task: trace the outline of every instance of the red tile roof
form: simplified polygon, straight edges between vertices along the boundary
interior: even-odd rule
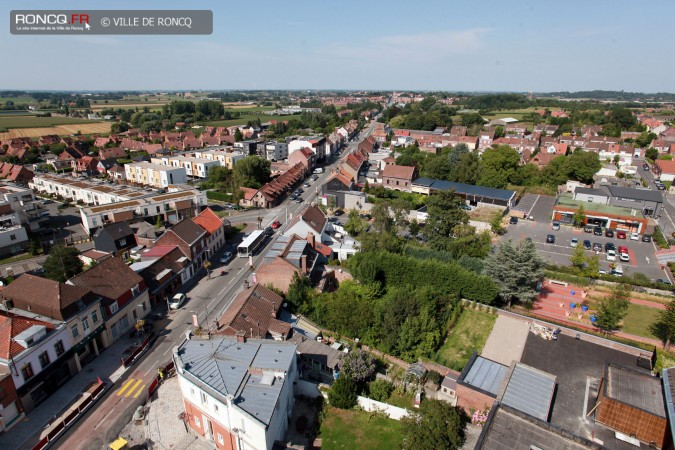
[[[412,181],[415,171],[415,166],[401,166],[393,164],[389,164],[384,167],[382,174],[382,178],[392,178],[403,179]]]
[[[14,341],[13,338],[33,326],[44,326],[48,329],[52,329],[56,328],[53,324],[34,319],[30,319],[4,311],[0,313],[0,358],[7,360],[18,355],[26,349],[23,346]]]
[[[176,248],[178,248],[177,246],[165,245],[155,245],[155,246],[141,254],[141,257],[145,258],[146,257],[162,257],[169,253]]]
[[[269,289],[259,284],[255,285],[237,295],[225,312],[218,321],[218,333],[233,335],[239,332],[244,332],[247,337],[266,338],[268,331],[286,337],[290,331],[290,324],[280,321],[276,318],[283,302],[283,298]]]
[[[675,161],[673,160],[656,160],[655,164],[656,164],[659,169],[660,169],[662,174],[675,174]]]
[[[201,227],[211,234],[213,234],[219,229],[223,226],[223,222],[221,218],[214,213],[208,206],[198,216],[193,219],[194,222]]]

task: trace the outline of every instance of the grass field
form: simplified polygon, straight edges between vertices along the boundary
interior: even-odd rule
[[[37,117],[30,115],[4,115],[0,115],[0,128],[9,128],[7,129],[22,128],[51,127],[51,126],[69,124],[81,124],[96,123],[96,121],[86,120],[67,117]]]
[[[660,311],[654,308],[630,303],[628,313],[623,322],[623,331],[627,333],[649,338],[656,338],[649,330],[650,325],[658,319]]]
[[[462,313],[456,325],[450,330],[446,341],[436,354],[435,360],[441,364],[456,370],[461,370],[468,361],[472,353],[476,351],[480,353],[492,329],[497,316],[472,309],[465,308]]]
[[[296,116],[292,115],[274,115],[276,116],[261,114],[243,114],[239,119],[208,121],[203,123],[204,125],[221,126],[229,126],[245,124],[249,121],[251,121],[257,118],[263,123],[273,120],[281,121],[290,119]]]
[[[359,449],[364,450],[387,450],[400,448],[402,442],[401,425],[399,421],[380,417],[367,412],[342,410],[326,406],[325,415],[320,428],[320,436],[322,440],[322,449],[329,450]]]

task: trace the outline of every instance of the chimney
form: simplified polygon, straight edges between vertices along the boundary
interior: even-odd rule
[[[309,232],[307,237],[307,241],[312,248],[313,250],[315,246],[315,236],[313,233]]]
[[[246,341],[246,337],[244,332],[237,332],[236,334],[236,338],[237,342],[245,343]]]
[[[307,255],[302,255],[301,258],[301,269],[303,274],[306,274],[307,272]]]

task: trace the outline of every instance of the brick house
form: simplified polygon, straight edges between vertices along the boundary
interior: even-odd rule
[[[225,243],[226,224],[229,230],[230,225],[229,221],[223,219],[216,215],[211,208],[207,207],[198,215],[192,220],[207,232],[206,243],[208,253],[208,257],[213,257]]]
[[[385,188],[407,192],[411,192],[412,181],[417,178],[417,168],[413,166],[400,166],[395,164],[391,164],[385,166],[382,172],[382,183]]]
[[[311,149],[307,148],[302,148],[291,153],[288,157],[288,164],[292,167],[298,164],[302,164],[305,170],[306,174],[312,173],[316,166],[316,155]]]
[[[198,225],[190,218],[183,219],[162,235],[155,243],[155,245],[168,246],[178,246],[185,255],[190,259],[191,263],[187,270],[189,279],[196,274],[202,267],[206,252],[207,246],[206,239],[207,241],[208,232]]]

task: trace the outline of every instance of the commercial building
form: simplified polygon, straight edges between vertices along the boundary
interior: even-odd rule
[[[126,180],[133,185],[139,185],[148,186],[159,189],[166,188],[170,185],[179,184],[184,184],[187,182],[186,169],[182,167],[175,167],[154,163],[144,162],[125,164],[125,172]],[[153,157],[153,162],[157,159]]]
[[[190,338],[174,349],[173,357],[185,406],[186,418],[190,427],[200,435],[214,444],[217,449],[238,449],[271,450],[277,441],[282,441],[288,428],[294,403],[293,386],[298,374],[296,362],[296,345],[268,340],[247,340],[243,335],[235,337],[211,337],[207,339]]]
[[[516,196],[515,191],[478,186],[441,180],[437,180],[426,178],[418,178],[412,182],[412,192],[428,195],[435,191],[443,190],[448,191],[452,190],[457,195],[464,198],[468,204],[475,206],[486,205],[503,207],[503,208],[515,206]]]

